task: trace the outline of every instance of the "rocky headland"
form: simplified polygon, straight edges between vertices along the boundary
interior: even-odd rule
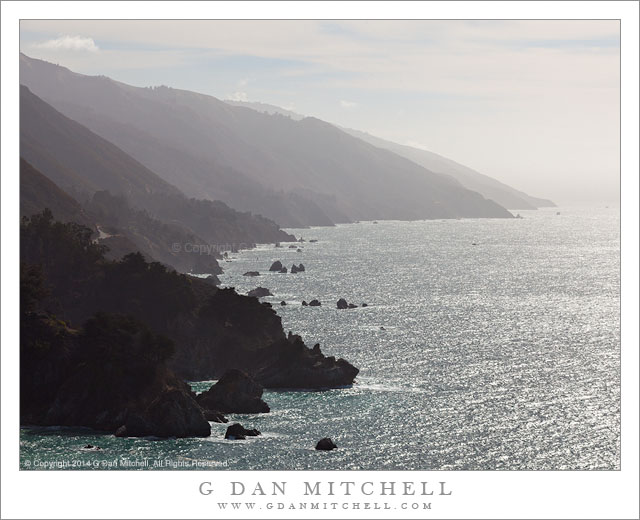
[[[180,274],[158,263],[147,261],[141,254],[128,254],[120,261],[106,260],[104,247],[91,240],[91,230],[74,223],[59,223],[45,212],[22,220],[21,234],[21,424],[83,426],[128,436],[184,437],[210,435],[209,421],[225,422],[224,413],[269,411],[261,397],[263,388],[325,389],[351,385],[359,370],[345,360],[323,355],[318,345],[308,348],[300,336],[284,333],[280,318],[270,305],[264,305],[255,297],[239,295],[233,288],[222,289],[204,280]],[[220,379],[219,383],[200,396],[193,394],[184,380]]]

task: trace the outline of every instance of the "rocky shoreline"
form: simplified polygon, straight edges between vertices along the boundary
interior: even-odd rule
[[[283,331],[281,319],[271,307],[260,303],[257,296],[269,292],[260,287],[255,296],[242,296],[232,288],[222,289],[200,279],[176,273],[135,253],[116,261],[106,260],[103,247],[91,241],[91,231],[79,225],[54,222],[51,215],[42,214],[24,220],[21,227],[21,424],[87,427],[111,432],[120,437],[205,437],[211,434],[210,422],[226,422],[225,413],[269,413],[269,405],[262,400],[263,389],[321,390],[352,385],[359,370],[345,360],[323,355],[318,344],[309,349],[300,336]],[[219,379],[218,383],[198,396],[184,380],[204,380]]]

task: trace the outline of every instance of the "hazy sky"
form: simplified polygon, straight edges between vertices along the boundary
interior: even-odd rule
[[[102,74],[137,86],[165,85],[197,91],[221,98],[267,102],[391,140],[435,151],[536,196],[549,197],[560,203],[616,203],[619,189],[619,23],[615,21],[127,21],[50,21],[21,21],[21,50],[28,55],[63,65],[83,74]]]

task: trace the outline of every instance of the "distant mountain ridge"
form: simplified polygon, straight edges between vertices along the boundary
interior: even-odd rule
[[[62,113],[113,143],[139,162],[188,195],[221,200],[238,209],[262,214],[283,226],[327,225],[358,220],[481,217],[513,217],[510,213],[498,204],[446,177],[432,172],[398,155],[366,143],[325,122],[312,118],[296,121],[286,116],[264,114],[248,108],[231,106],[211,96],[166,87],[137,88],[103,77],[84,76],[55,65],[21,55],[21,82]]]
[[[344,131],[373,145],[392,151],[409,159],[420,165],[433,171],[453,177],[464,186],[480,193],[484,196],[511,210],[532,209],[556,206],[552,201],[531,196],[521,191],[515,189],[499,181],[436,153],[388,141],[357,130],[343,128]]]
[[[433,172],[453,177],[467,188],[476,191],[485,197],[494,201],[510,210],[533,209],[544,207],[554,207],[555,205],[552,201],[531,196],[457,162],[436,153],[388,141],[361,131],[342,127],[338,127],[347,133],[377,147],[389,150],[414,162]],[[264,103],[225,100],[230,105],[250,108],[259,112],[271,114],[279,114],[297,120],[302,120],[305,116],[277,106]]]
[[[57,219],[78,222],[94,228],[98,224],[119,230],[105,242],[115,251],[129,253],[133,247],[150,258],[164,263],[184,272],[191,271],[215,274],[221,272],[215,259],[223,249],[249,247],[259,242],[291,241],[296,238],[281,230],[275,223],[260,216],[235,211],[219,201],[189,199],[178,190],[115,146],[78,123],[66,117],[22,86],[20,100],[20,135],[22,164],[21,173],[21,209],[23,215],[31,215],[49,206]],[[185,244],[208,247],[202,254],[190,253],[184,250]]]

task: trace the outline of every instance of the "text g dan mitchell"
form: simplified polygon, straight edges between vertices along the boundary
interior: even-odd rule
[[[422,481],[367,481],[363,482],[347,481],[334,482],[330,481],[307,481],[290,483],[285,481],[275,482],[252,482],[232,481],[216,485],[214,490],[213,482],[205,481],[200,483],[198,490],[200,494],[207,496],[223,495],[228,496],[286,496],[290,485],[295,487],[294,491],[297,495],[314,496],[448,496],[452,494],[445,481],[434,482]]]

